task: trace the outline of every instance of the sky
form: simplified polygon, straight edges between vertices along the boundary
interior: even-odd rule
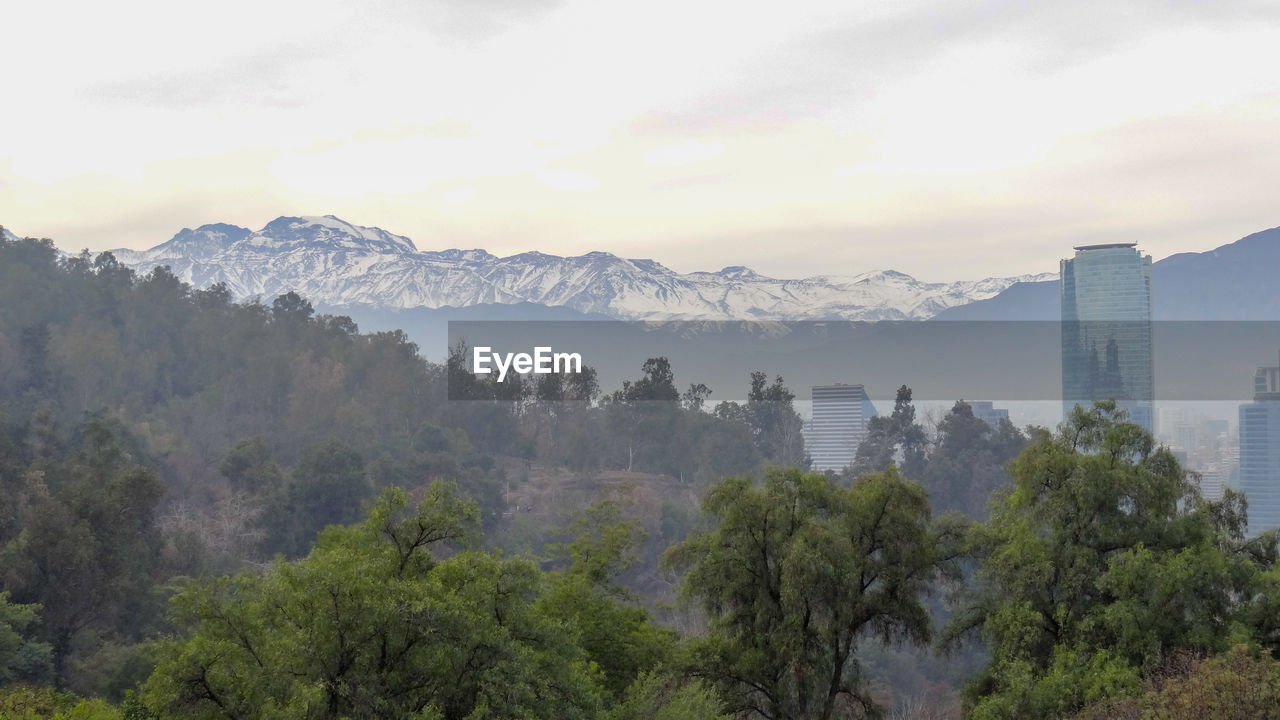
[[[501,256],[532,250],[568,256],[601,250],[627,257],[652,258],[682,273],[742,264],[778,278],[894,269],[934,281],[1054,271],[1073,245],[1131,240],[1158,259],[1180,251],[1204,251],[1280,223],[1280,3],[943,1],[859,2],[615,2],[611,0],[222,0],[216,3],[114,2],[8,3],[0,84],[0,223],[18,234],[51,238],[66,250],[151,247],[185,227],[221,221],[258,229],[277,216],[329,214],[411,237],[421,249],[481,247]]]

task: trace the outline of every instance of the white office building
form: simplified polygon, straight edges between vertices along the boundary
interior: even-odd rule
[[[836,384],[812,386],[812,418],[806,429],[805,436],[812,469],[816,471],[839,471],[852,464],[859,444],[866,435],[867,423],[875,414],[875,409],[862,385]]]

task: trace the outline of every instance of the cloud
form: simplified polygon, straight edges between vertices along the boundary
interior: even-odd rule
[[[854,11],[786,38],[739,64],[716,90],[674,107],[663,108],[637,119],[636,130],[644,133],[683,132],[707,135],[776,126],[820,117],[855,124],[876,120],[877,102],[917,76],[945,76],[956,93],[1019,74],[1031,81],[1054,78],[1077,66],[1105,60],[1148,38],[1187,29],[1228,37],[1247,29],[1256,37],[1273,38],[1280,27],[1280,8],[1263,0],[1226,5],[1187,1],[1127,0],[1099,3],[1070,0],[1048,3],[1029,3],[1018,0],[944,1],[886,3],[878,13]],[[1181,50],[1206,66],[1222,70],[1223,63],[1205,55],[1205,49],[1190,44]],[[972,62],[995,55],[1006,65],[996,75],[983,77],[988,68]],[[935,111],[944,116],[952,107],[938,103]],[[1263,68],[1234,68],[1254,75]],[[921,90],[941,89],[934,82]],[[926,112],[925,97],[916,102]],[[974,106],[988,98],[974,98]],[[1018,100],[1010,96],[1003,105]]]
[[[1274,129],[1280,120],[1280,11],[1272,3],[1124,2],[1111,3],[915,0],[874,5],[818,0],[800,4],[481,0],[461,1],[231,0],[203,7],[134,0],[122,6],[34,4],[15,6],[6,52],[35,60],[6,75],[11,106],[0,118],[0,137],[22,139],[0,146],[0,223],[80,247],[151,246],[184,226],[223,220],[257,228],[278,214],[332,214],[406,233],[424,247],[483,246],[499,254],[534,249],[566,255],[601,249],[693,270],[743,263],[780,276],[892,266],[931,279],[1051,270],[1062,249],[1087,239],[1135,238],[1154,254],[1212,246],[1276,223],[1273,197],[1280,152]]]
[[[161,65],[146,73],[86,87],[82,95],[88,101],[130,106],[176,107],[180,108],[249,105],[287,109],[301,107],[310,100],[305,87],[296,83],[298,76],[310,73],[340,72],[341,53],[335,57],[333,50],[320,44],[306,45],[287,43],[277,47],[260,49],[251,53],[217,60],[207,65],[190,67],[168,68]]]

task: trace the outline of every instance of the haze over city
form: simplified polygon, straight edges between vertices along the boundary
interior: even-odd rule
[[[1272,3],[956,3],[935,1],[851,6],[840,2],[775,5],[582,2],[367,2],[250,3],[234,1],[194,6],[152,2],[22,4],[6,10],[6,56],[27,59],[0,69],[8,100],[0,127],[0,221],[19,234],[52,237],[62,250],[152,247],[184,227],[223,221],[257,229],[278,215],[338,215],[409,236],[423,249],[482,247],[499,256],[534,250],[567,256],[600,249],[625,257],[652,257],[682,273],[742,264],[778,278],[895,268],[930,281],[1052,271],[1073,244],[1136,240],[1157,259],[1179,251],[1204,251],[1277,223],[1274,198],[1280,155],[1275,129],[1280,115],[1280,11]]]

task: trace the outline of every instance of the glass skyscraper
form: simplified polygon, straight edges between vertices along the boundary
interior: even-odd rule
[[[1077,404],[1088,408],[1095,400],[1114,399],[1130,413],[1131,421],[1153,431],[1153,402],[1154,398],[1152,344],[1151,257],[1142,255],[1134,243],[1112,243],[1076,247],[1075,257],[1061,260],[1062,377],[1064,412],[1069,413]]]
[[[1280,526],[1280,367],[1260,367],[1255,376],[1254,402],[1239,407],[1240,434],[1240,463],[1239,488],[1245,495],[1248,505],[1248,531],[1251,537]]]

